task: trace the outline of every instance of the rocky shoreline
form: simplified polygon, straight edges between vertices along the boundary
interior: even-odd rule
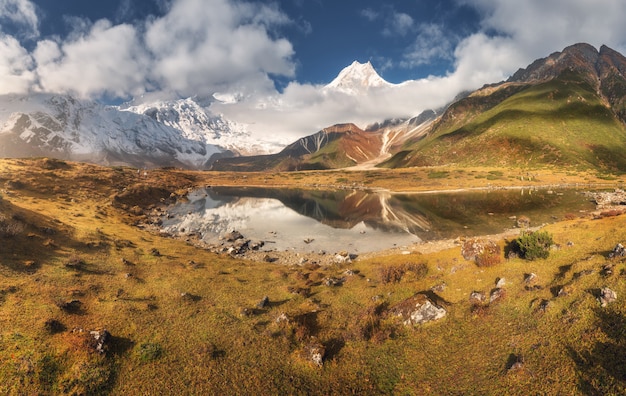
[[[360,259],[392,255],[428,254],[460,246],[465,238],[461,236],[456,238],[431,241],[425,241],[406,246],[357,254],[345,250],[334,252],[330,252],[323,250],[305,252],[295,248],[283,250],[272,248],[270,242],[266,241],[248,239],[238,231],[234,230],[221,236],[219,243],[206,243],[198,233],[181,234],[175,235],[167,232],[161,228],[161,219],[165,211],[154,208],[147,216],[146,221],[136,225],[168,237],[178,238],[201,248],[218,254],[227,255],[240,259],[289,265],[301,265],[310,264],[324,266],[338,265],[350,263],[358,257]],[[596,211],[589,213],[590,217],[599,217],[626,213],[626,191],[619,189],[609,192],[584,192],[596,205]],[[517,237],[523,229],[538,230],[540,226],[530,228],[526,226],[519,226],[496,234],[480,236],[492,240],[512,239]]]

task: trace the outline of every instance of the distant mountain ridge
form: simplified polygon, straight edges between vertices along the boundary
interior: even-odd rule
[[[205,168],[213,156],[221,154],[224,150],[216,146],[185,137],[176,129],[158,122],[150,117],[126,111],[121,111],[115,107],[102,105],[92,101],[78,100],[67,95],[41,94],[29,95],[5,95],[0,98],[0,156],[7,157],[47,156],[63,159],[92,162],[109,165],[132,165],[138,167],[173,166],[192,168]]]
[[[625,126],[626,74],[626,57],[603,45],[599,51],[590,45],[582,43],[570,46],[545,58],[537,60],[526,68],[519,70],[505,82],[485,86],[451,105],[434,124],[423,139],[406,146],[382,165],[389,167],[422,166],[455,163],[463,165],[534,165],[542,164],[591,168],[610,171],[626,171],[626,130]]]
[[[517,70],[507,81],[487,85],[473,92],[463,92],[445,108],[425,111],[410,119],[381,120],[364,128],[348,122],[331,126],[289,144],[276,154],[252,155],[248,154],[274,152],[276,147],[252,138],[245,125],[238,124],[210,110],[211,102],[240,99],[221,94],[203,99],[193,98],[118,106],[108,106],[63,95],[45,94],[0,96],[0,157],[46,156],[111,165],[129,165],[139,167],[174,166],[197,169],[252,171],[267,170],[283,171],[313,169],[428,166],[444,164],[506,166],[548,165],[581,167],[609,171],[626,171],[626,57],[604,45],[598,49],[581,42]],[[333,81],[319,89],[350,95],[372,95],[395,86],[381,78],[369,62],[362,64],[356,61],[341,71]]]

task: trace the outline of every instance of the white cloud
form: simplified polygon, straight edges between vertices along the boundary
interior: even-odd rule
[[[0,90],[7,92],[25,92],[29,90],[32,85],[34,80],[34,76],[32,72],[32,58],[28,53],[14,37],[0,34],[0,63]]]
[[[592,2],[585,0],[530,0],[523,2],[512,2],[505,0],[459,0],[464,4],[475,7],[482,16],[482,31],[476,34],[489,34],[482,42],[483,46],[495,48],[505,42],[507,47],[513,48],[520,58],[528,62],[578,42],[587,42],[597,47],[606,44],[618,50],[623,49],[626,42],[626,24],[622,23],[626,12],[626,3],[622,0],[597,0]],[[511,65],[505,59],[502,67],[510,72]],[[471,35],[466,40],[474,40]]]
[[[436,60],[444,59],[448,60],[452,58],[454,45],[453,43],[454,37],[450,37],[450,33],[446,30],[445,26],[439,25],[432,23],[422,23],[417,29],[417,36],[415,40],[404,55],[400,65],[406,68],[411,68],[426,64]]]
[[[367,8],[360,11],[361,16],[362,16],[370,21],[373,21],[379,18],[380,16],[381,15],[377,12],[370,8]]]
[[[263,76],[271,74],[293,77],[296,69],[291,59],[294,52],[290,42],[285,39],[273,39],[267,30],[272,26],[289,22],[287,17],[275,8],[251,3],[235,3],[225,0],[179,0],[174,3],[167,15],[149,24],[146,35],[147,47],[154,57],[152,76],[161,86],[167,87],[185,96],[194,94],[200,91],[208,92],[230,88],[236,82],[241,90],[266,90],[270,81]]]
[[[414,67],[436,59],[453,59],[455,69],[447,75],[430,77],[406,83],[391,90],[382,90],[362,99],[339,94],[323,94],[319,87],[293,83],[281,94],[274,95],[262,111],[249,103],[235,106],[220,105],[217,109],[232,117],[250,122],[258,137],[270,134],[285,143],[335,123],[354,122],[361,126],[389,117],[406,117],[418,114],[425,109],[435,109],[446,104],[460,92],[478,88],[485,84],[505,80],[519,68],[577,42],[587,42],[598,48],[602,43],[622,52],[626,49],[626,24],[622,23],[626,11],[626,3],[622,0],[600,0],[593,2],[582,0],[530,0],[526,2],[511,2],[507,0],[459,0],[459,2],[477,9],[482,17],[481,29],[463,37],[450,37],[443,27],[432,24],[418,24],[416,40],[406,53],[402,66]],[[381,14],[367,8],[360,15],[372,21],[384,18]]]
[[[38,31],[39,22],[35,5],[29,0],[0,0],[0,26],[6,22],[17,25],[21,28],[21,34],[27,38],[33,38],[39,36],[39,29]]]
[[[383,30],[383,35],[390,36],[405,36],[413,30],[414,26],[414,22],[413,18],[409,15],[405,13],[393,11],[388,17],[386,22],[386,26]]]
[[[113,26],[109,21],[101,20],[94,24],[87,33],[75,37],[73,41],[59,43],[49,40],[40,41],[34,52],[34,58],[37,63],[37,73],[41,90],[49,92],[69,92],[82,97],[89,97],[107,95],[118,97],[141,94],[145,87],[144,77],[147,73],[149,63],[147,55],[141,46],[137,32],[131,25],[123,24]]]
[[[164,15],[134,25],[113,23],[105,20],[94,22],[78,18],[71,20],[75,30],[67,37],[46,37],[37,39],[39,23],[35,6],[28,0],[0,0],[0,24],[4,21],[22,28],[23,34],[10,36],[3,23],[0,32],[0,93],[27,92],[34,89],[61,92],[70,92],[83,96],[103,95],[124,97],[146,93],[159,96],[170,94],[186,96],[216,92],[243,94],[244,101],[234,104],[217,104],[212,108],[240,122],[248,122],[255,136],[276,139],[286,143],[335,123],[354,122],[361,126],[390,117],[407,117],[419,114],[423,110],[442,106],[460,92],[505,79],[520,67],[576,42],[587,42],[597,47],[606,44],[619,51],[626,51],[626,2],[622,0],[533,0],[514,2],[507,0],[455,0],[460,4],[474,8],[481,18],[479,29],[453,38],[445,24],[421,23],[418,15],[399,12],[389,5],[359,11],[363,18],[380,24],[381,33],[408,38],[414,37],[403,58],[395,61],[393,65],[411,68],[442,59],[452,61],[454,68],[450,73],[409,82],[393,89],[379,89],[372,95],[359,98],[323,90],[318,86],[291,82],[282,93],[276,92],[271,76],[294,78],[297,59],[291,43],[277,33],[277,29],[295,23],[272,3],[238,0],[162,0]],[[388,59],[378,66],[381,71],[391,66]],[[127,0],[120,9],[121,14],[129,12]],[[20,44],[20,39],[32,40],[26,45]]]

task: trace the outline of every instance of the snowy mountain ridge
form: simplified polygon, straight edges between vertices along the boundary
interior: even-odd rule
[[[190,139],[179,130],[159,122],[150,117],[126,111],[120,111],[117,107],[103,105],[92,101],[78,100],[68,95],[42,94],[0,96],[0,156],[9,157],[32,156],[52,156],[58,158],[72,160],[84,160],[109,165],[128,164],[140,167],[149,166],[182,166],[190,168],[204,168],[212,157],[223,152],[221,148],[202,141]]]
[[[199,141],[206,144],[218,146],[224,149],[239,153],[256,152],[255,144],[252,140],[246,126],[226,119],[221,115],[212,114],[209,109],[194,98],[159,101],[145,104],[120,106],[120,110],[148,116],[158,122],[180,131],[185,138],[195,141]]]
[[[89,100],[78,99],[66,94],[33,93],[22,95],[13,94],[0,96],[0,157],[48,156],[70,160],[87,161],[107,165],[129,165],[139,167],[177,166],[186,168],[203,169],[209,168],[216,159],[237,155],[254,155],[275,153],[287,146],[289,142],[266,141],[250,132],[251,125],[234,121],[223,115],[214,104],[227,105],[238,102],[243,97],[218,93],[202,98],[195,97],[170,100],[150,100],[143,98],[118,106],[105,105]],[[358,96],[372,94],[371,90],[396,86],[382,79],[369,62],[362,64],[356,61],[341,71],[331,83],[317,88],[322,93],[328,92]],[[277,137],[267,131],[268,139]]]

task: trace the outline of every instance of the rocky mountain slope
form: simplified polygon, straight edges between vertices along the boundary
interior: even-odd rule
[[[217,159],[212,165],[211,170],[232,171],[251,171],[272,170],[281,171],[335,169],[358,166],[365,167],[371,167],[390,157],[401,146],[411,139],[417,139],[426,132],[436,116],[435,112],[429,111],[417,117],[407,120],[394,120],[384,123],[370,126],[367,130],[363,130],[353,124],[341,124],[326,128],[312,135],[300,139],[276,154]]]
[[[102,105],[91,101],[79,100],[67,95],[39,94],[29,95],[6,95],[0,98],[0,157],[13,157],[48,156],[63,159],[77,160],[110,165],[133,165],[137,167],[176,166],[191,168],[204,168],[213,156],[221,154],[224,150],[216,146],[190,136],[185,136],[177,129],[159,122],[151,117],[126,111],[121,111],[116,107]]]
[[[182,136],[191,140],[204,142],[241,155],[249,155],[269,152],[274,148],[252,138],[247,130],[247,126],[227,119],[222,115],[211,112],[209,108],[214,99],[203,100],[198,98],[187,98],[176,100],[165,100],[139,104],[131,103],[121,106],[120,110],[131,112],[148,116],[160,123],[181,131]]]
[[[384,165],[390,167],[437,165],[452,163],[471,165],[511,165],[546,164],[573,166],[611,171],[626,170],[626,155],[623,150],[626,145],[625,111],[626,87],[626,57],[603,45],[599,51],[587,44],[576,44],[533,63],[526,68],[518,71],[505,82],[483,87],[451,105],[441,117],[434,123],[424,139],[408,144]]]

